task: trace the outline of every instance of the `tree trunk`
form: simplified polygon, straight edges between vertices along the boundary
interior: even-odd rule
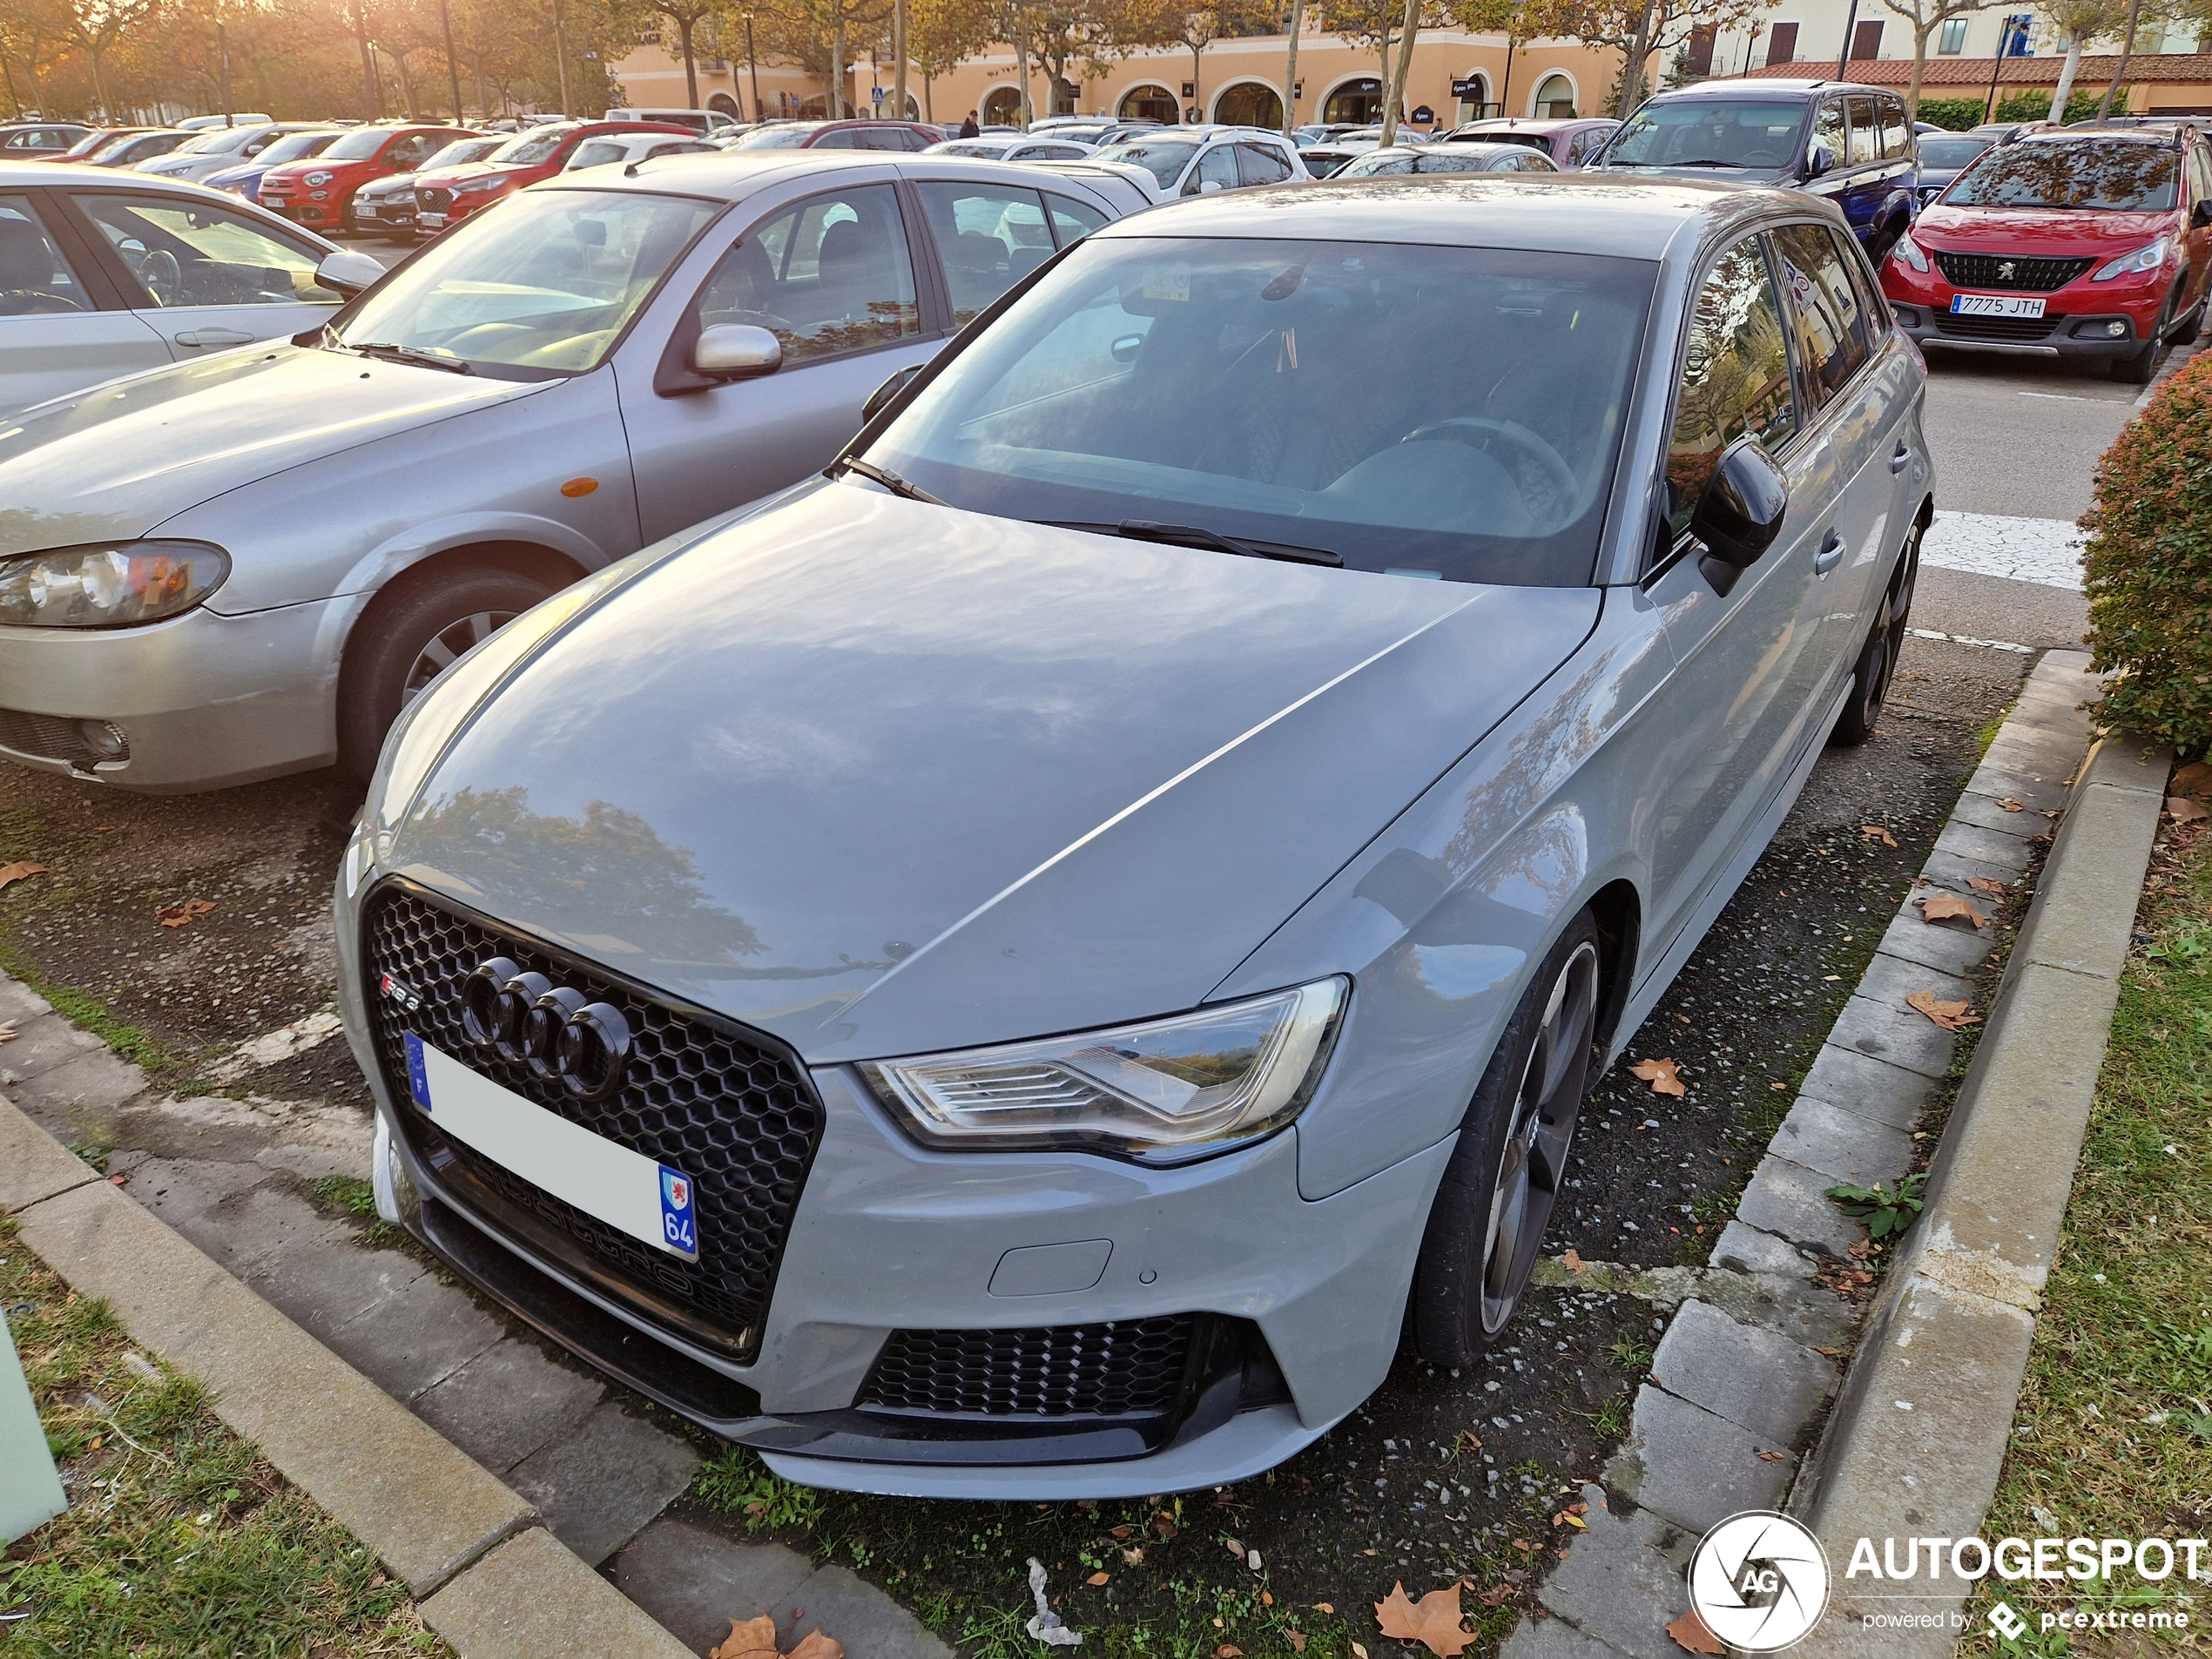
[[[380,113],[372,52],[367,33],[365,8],[357,4],[354,10],[363,77],[364,103],[364,119],[373,121]]]
[[[561,0],[554,0],[553,13],[560,98],[563,118],[572,115],[572,98],[570,66],[565,46],[564,17]]]
[[[408,54],[402,52],[394,52],[394,57],[401,78],[402,105],[408,119],[413,121],[418,118],[408,59]]]
[[[2109,117],[2115,95],[2124,82],[2129,69],[2143,0],[2130,0],[2120,60],[2101,100],[2096,118],[2098,125],[2102,125]]]
[[[1296,126],[1297,64],[1303,13],[1304,0],[1291,0],[1288,28],[1289,31],[1284,95],[1284,114],[1283,131],[1287,137]]]
[[[86,52],[95,84],[96,100],[102,118],[108,118],[109,114],[102,67],[104,53],[93,51],[88,46]]]
[[[1615,118],[1625,122],[1637,106],[1637,93],[1643,78],[1644,63],[1649,53],[1649,41],[1654,22],[1654,10],[1657,0],[1646,0],[1632,44],[1632,49],[1623,70],[1622,94]]]
[[[1404,105],[1404,90],[1417,37],[1422,0],[1406,0],[1395,71],[1386,88],[1381,145],[1386,149],[1395,144],[1399,114]]]
[[[934,124],[934,111],[933,77],[925,72],[922,77],[924,91],[923,105],[925,121]]]
[[[1939,17],[1925,29],[1915,29],[1915,51],[1905,102],[1908,125],[1917,121],[1925,64],[1928,32],[1943,20]]]
[[[2047,118],[2054,125],[2063,125],[2063,111],[2070,97],[2085,44],[2085,37],[2078,32],[2070,36],[2060,79]]]
[[[1386,22],[1381,34],[1379,57],[1379,84],[1386,98],[1392,78],[1392,44],[1393,37]]]
[[[845,118],[847,112],[846,84],[848,66],[847,36],[845,13],[841,6],[838,12],[833,39],[833,57],[832,71],[833,91],[830,106],[833,119]]]
[[[676,18],[686,82],[686,109],[700,108],[698,89],[693,36],[696,19]]]
[[[907,120],[908,48],[907,44],[908,19],[908,0],[894,0],[894,119]]]

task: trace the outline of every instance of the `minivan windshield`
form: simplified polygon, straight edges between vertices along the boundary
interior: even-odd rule
[[[958,509],[1122,535],[1140,520],[1187,532],[1153,539],[1230,538],[1263,554],[1433,579],[1542,586],[1589,583],[1656,264],[1623,259],[1480,248],[1297,240],[1114,237],[1086,239],[955,355],[863,455]]]
[[[2161,211],[2175,206],[2180,152],[2170,145],[2126,140],[2049,142],[2022,142],[1995,148],[1959,176],[1939,199],[1944,205],[2116,211]]]
[[[1614,134],[1602,154],[1602,165],[1608,167],[1721,167],[1777,171],[1791,165],[1797,134],[1804,122],[1806,106],[1803,102],[1701,98],[1646,105]]]
[[[536,190],[515,196],[493,213],[472,219],[418,253],[326,338],[327,343],[508,378],[539,378],[597,368],[657,284],[721,206],[713,202],[631,192]]]

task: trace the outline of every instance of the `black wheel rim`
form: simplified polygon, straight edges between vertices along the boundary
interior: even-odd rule
[[[1885,604],[1884,614],[1867,645],[1868,658],[1863,681],[1865,691],[1860,713],[1861,724],[1871,732],[1885,698],[1887,686],[1892,678],[1908,627],[1910,610],[1916,581],[1920,531],[1916,527],[1901,557],[1900,567]]]
[[[1480,1314],[1484,1334],[1494,1335],[1509,1320],[1535,1258],[1561,1184],[1588,1073],[1596,1009],[1598,960],[1595,946],[1585,941],[1571,954],[1554,981],[1516,1094],[1494,1184],[1484,1245]]]
[[[488,610],[459,618],[432,637],[419,651],[403,682],[401,702],[402,709],[414,700],[434,679],[461,656],[512,620],[519,612]]]

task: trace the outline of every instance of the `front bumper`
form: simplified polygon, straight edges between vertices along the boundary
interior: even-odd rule
[[[368,1007],[361,910],[374,875],[349,853],[339,907],[341,1011],[384,1120],[395,1187],[415,1195],[402,1219],[455,1269],[540,1329],[650,1397],[764,1455],[786,1478],[845,1489],[918,1496],[1059,1499],[1138,1495],[1228,1483],[1279,1462],[1324,1433],[1382,1380],[1396,1348],[1407,1287],[1427,1211],[1453,1143],[1447,1140],[1325,1199],[1308,1202],[1298,1193],[1297,1130],[1198,1164],[1155,1170],[1082,1156],[926,1152],[899,1131],[847,1067],[819,1067],[807,1075],[820,1105],[819,1137],[800,1184],[757,1338],[744,1353],[683,1330],[484,1191],[468,1166],[439,1160],[438,1136],[383,1066]],[[1150,1420],[887,1405],[882,1369],[926,1338],[1020,1343],[1039,1335],[1170,1323],[1192,1316],[1202,1332],[1173,1413]],[[1004,1268],[1009,1252],[1080,1245],[1103,1262],[1088,1289],[1008,1295]]]
[[[1954,287],[1935,270],[1918,273],[1893,255],[1883,264],[1882,287],[1899,327],[1923,347],[2104,360],[2129,357],[2138,353],[2156,321],[2168,280],[2161,272],[2150,282],[2114,281],[2098,285],[2084,275],[2053,290],[2003,297],[2036,297],[2045,300],[2045,316],[2033,319],[1962,317],[1951,314],[1952,300],[1959,293],[1988,294],[1996,290]]]
[[[231,617],[202,607],[145,627],[98,630],[0,627],[0,759],[130,791],[172,793],[231,786],[329,764],[335,757],[335,689],[341,644],[361,598],[325,600]],[[111,724],[128,745],[121,757],[102,755],[78,735],[81,720]]]

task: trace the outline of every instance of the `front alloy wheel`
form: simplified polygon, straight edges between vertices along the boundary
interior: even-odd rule
[[[1602,984],[1596,927],[1583,912],[1553,948],[1507,1026],[1473,1102],[1432,1211],[1413,1291],[1416,1347],[1433,1364],[1463,1365],[1501,1337],[1526,1288],[1562,1184],[1572,1137],[1592,1070]]]

